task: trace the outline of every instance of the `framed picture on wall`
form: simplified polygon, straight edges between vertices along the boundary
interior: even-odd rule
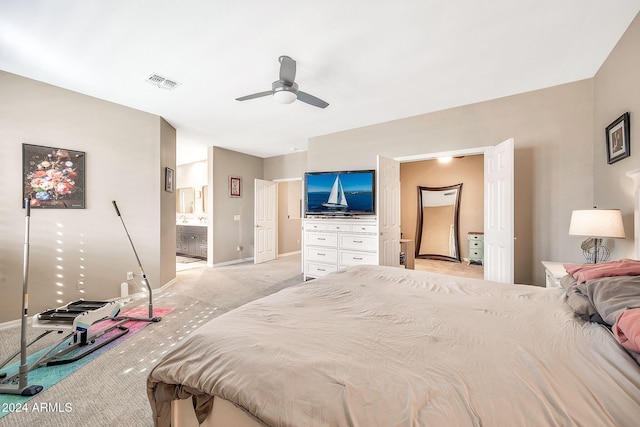
[[[611,164],[630,156],[630,116],[628,112],[626,112],[607,127],[606,132],[607,158],[608,164]]]
[[[229,197],[242,197],[241,188],[241,178],[239,177],[230,176],[229,179]]]
[[[85,209],[85,152],[61,148],[22,144],[23,152],[23,196],[21,204],[24,208],[24,199],[30,199],[30,207],[35,208]]]
[[[165,171],[165,191],[168,192],[174,192],[174,170],[166,166]]]

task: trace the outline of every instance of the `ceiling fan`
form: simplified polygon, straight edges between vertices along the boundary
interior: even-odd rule
[[[272,90],[257,93],[237,98],[238,101],[243,101],[271,95],[279,102],[284,104],[288,104],[293,102],[297,99],[308,104],[321,108],[326,108],[329,104],[321,99],[302,91],[298,90],[298,86],[295,82],[296,68],[296,61],[290,57],[284,55],[279,57],[280,67],[279,80],[272,83]]]

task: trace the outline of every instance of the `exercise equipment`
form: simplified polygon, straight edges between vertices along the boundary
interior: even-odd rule
[[[48,309],[34,316],[31,324],[33,328],[45,329],[45,331],[30,342],[22,349],[12,355],[1,364],[1,369],[19,354],[25,354],[26,349],[52,332],[67,333],[57,344],[50,346],[43,351],[36,360],[26,366],[26,372],[45,366],[54,366],[74,362],[92,353],[119,338],[130,331],[123,324],[129,322],[128,318],[116,319],[117,315],[120,311],[120,304],[115,301],[87,301],[82,299],[55,309]],[[0,393],[11,393],[1,387],[8,385],[19,383],[20,371],[9,378],[5,373],[0,389]],[[97,343],[97,339],[116,329],[118,331]],[[78,351],[65,359],[64,356],[73,352],[81,347],[88,347],[82,351]],[[90,331],[90,329],[94,324],[99,326]],[[110,322],[100,326],[100,322]]]
[[[28,372],[44,366],[54,366],[74,362],[118,339],[130,330],[123,325],[130,321],[160,322],[161,317],[153,317],[153,297],[151,288],[136,250],[115,201],[112,202],[117,214],[120,219],[133,250],[149,294],[148,317],[134,317],[126,316],[118,317],[121,305],[118,301],[87,301],[82,299],[54,309],[48,309],[32,317],[32,327],[46,330],[31,341],[27,343],[28,299],[29,246],[30,215],[30,198],[24,198],[24,205],[26,210],[23,277],[23,288],[20,349],[0,364],[0,370],[20,354],[20,363],[18,372],[10,376],[6,373],[0,372],[0,394],[13,394],[27,396],[32,396],[42,391],[43,385],[28,385]],[[32,345],[52,332],[67,333],[59,342],[44,349],[34,362],[28,364],[27,359],[27,349]],[[107,338],[97,343],[98,338],[110,334]],[[82,351],[73,352],[81,347],[88,347]],[[110,333],[117,329],[115,333]]]
[[[143,280],[147,288],[148,292],[148,317],[144,318],[136,317],[131,317],[128,319],[133,320],[155,322],[161,321],[161,317],[154,317],[153,312],[153,298],[152,289],[150,285],[141,262],[134,245],[132,240],[129,234],[116,202],[114,199],[112,203],[117,214],[120,219],[126,235],[130,243],[132,248],[140,270]]]

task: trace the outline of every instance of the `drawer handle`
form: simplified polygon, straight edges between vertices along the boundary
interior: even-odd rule
[[[323,237],[319,237],[318,236],[317,240],[323,241],[327,239]]]
[[[318,271],[327,271],[325,269],[321,268],[317,268]]]
[[[363,243],[363,241],[361,240],[353,240],[353,243]]]
[[[324,256],[327,254],[323,253],[317,253],[318,256]]]
[[[363,258],[361,257],[353,257],[354,260],[363,260]]]

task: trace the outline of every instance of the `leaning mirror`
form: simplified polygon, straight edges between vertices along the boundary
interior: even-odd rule
[[[176,207],[177,213],[194,213],[194,209],[195,195],[194,190],[191,186],[187,188],[181,188],[177,189]]]
[[[416,238],[416,258],[433,259],[457,262],[461,262],[458,231],[460,198],[462,183],[444,187],[428,187],[418,186],[418,216]]]

